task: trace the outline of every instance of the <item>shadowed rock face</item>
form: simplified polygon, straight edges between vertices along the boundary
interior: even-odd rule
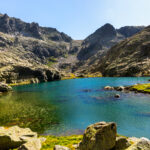
[[[139,32],[144,29],[144,26],[136,26],[138,27],[130,26],[124,26],[126,27],[121,27],[121,28],[117,30],[117,32],[123,35],[127,38],[130,37],[135,34]]]
[[[104,47],[107,47],[108,48],[112,46],[112,44],[111,40],[115,38],[117,34],[116,30],[115,29],[112,25],[108,24],[107,24],[103,26],[97,30],[92,34],[89,36],[83,41],[81,50],[78,55],[78,58],[82,60],[82,59],[85,60],[87,59],[98,52],[99,51],[104,49]]]

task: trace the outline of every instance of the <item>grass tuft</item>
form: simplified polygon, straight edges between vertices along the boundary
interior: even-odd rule
[[[81,135],[73,135],[71,136],[41,136],[47,139],[46,140],[46,141],[42,143],[42,149],[40,150],[53,150],[53,149],[55,145],[59,145],[68,147],[72,150],[75,150],[73,146],[75,144],[77,144],[82,140],[83,136]]]

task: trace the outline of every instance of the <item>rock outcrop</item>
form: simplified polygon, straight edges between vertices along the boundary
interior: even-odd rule
[[[3,150],[13,149],[24,150],[40,150],[41,148],[41,140],[37,137],[37,133],[33,132],[28,128],[26,128],[24,129],[17,126],[12,127],[8,128],[0,127],[0,149]]]
[[[12,88],[6,84],[2,83],[0,83],[0,92],[7,92],[12,90]]]
[[[0,71],[0,81],[3,82],[10,83],[29,82],[33,83],[46,82],[56,80],[60,80],[61,78],[61,77],[58,71],[54,69],[51,68],[51,69],[45,66],[39,66],[41,67],[35,66],[19,65],[13,65],[8,67],[8,66],[2,69],[4,70]]]

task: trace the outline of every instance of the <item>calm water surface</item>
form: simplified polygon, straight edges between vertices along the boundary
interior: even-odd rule
[[[110,85],[111,86],[122,86],[130,85],[138,83],[147,83],[149,78],[135,78],[95,78],[79,79],[59,81],[52,82],[48,83],[34,84],[14,87],[14,92],[9,94],[4,95],[0,97],[0,125],[19,125],[23,127],[29,127],[33,130],[45,134],[65,135],[74,134],[81,134],[86,127],[91,124],[96,122],[103,121],[112,121],[117,123],[118,127],[118,133],[123,135],[130,136],[142,137],[142,136],[150,138],[150,95],[138,94],[132,93],[127,93],[112,91],[107,91],[103,90],[104,86]],[[114,96],[117,92],[121,95],[120,99],[115,99]]]

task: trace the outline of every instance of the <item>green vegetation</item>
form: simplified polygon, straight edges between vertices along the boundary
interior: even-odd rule
[[[131,88],[129,89],[134,90],[140,92],[146,93],[150,93],[150,83],[146,83],[148,84],[140,84],[131,86]]]
[[[62,80],[74,79],[83,78],[91,78],[98,77],[102,77],[102,74],[100,73],[95,73],[91,74],[93,73],[89,74],[91,73],[86,74],[82,74],[78,76],[76,76],[76,75],[72,73],[70,73],[66,74],[66,75],[62,77]]]
[[[42,145],[42,150],[53,150],[54,146],[57,145],[65,146],[71,148],[73,150],[74,150],[73,146],[74,144],[78,144],[82,139],[83,136],[81,135],[74,135],[70,136],[41,136],[43,137],[47,138],[46,139],[45,143],[44,141]]]
[[[58,62],[57,60],[58,59],[53,56],[52,56],[50,57],[49,57],[47,61],[47,65],[50,67],[54,64]]]
[[[57,115],[56,112],[56,107],[48,103],[40,101],[39,99],[40,95],[37,93],[24,92],[19,94],[15,93],[3,94],[5,95],[0,96],[0,112],[1,110],[0,117],[0,126],[4,126],[8,127],[12,126],[17,125],[24,128],[27,127],[34,131],[39,133],[39,134],[44,132],[46,129],[50,129],[54,124],[58,124],[60,120]],[[10,99],[11,96],[11,101]]]
[[[25,80],[27,81],[17,82],[19,83],[14,83],[8,84],[11,86],[17,86],[22,85],[31,84],[31,81],[29,80]]]
[[[57,62],[57,58],[56,58],[53,56],[51,56],[48,60],[52,62]]]

